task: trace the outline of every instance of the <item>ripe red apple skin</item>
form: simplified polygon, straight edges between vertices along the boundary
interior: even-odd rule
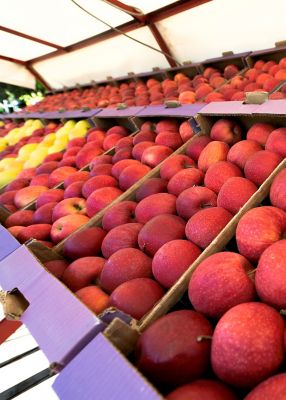
[[[280,155],[284,158],[286,157],[286,128],[280,128],[271,132],[267,140],[265,147],[265,149],[271,151]]]
[[[91,227],[75,233],[68,238],[65,242],[63,252],[64,256],[72,260],[78,259],[84,257],[90,257],[99,255],[101,251],[101,245],[106,233],[102,228],[98,227]]]
[[[280,171],[274,179],[270,189],[270,200],[272,205],[286,211],[286,170],[284,169]]]
[[[265,250],[272,244],[282,239],[286,229],[286,213],[278,208],[269,206],[263,206],[261,207],[253,208],[243,215],[237,226],[236,233],[236,239],[239,252],[251,261],[257,262],[260,257],[264,250]]]
[[[8,216],[8,217],[5,222],[5,227],[10,228],[8,227],[17,226],[28,226],[33,224],[33,217],[34,211],[30,210],[20,210]]]
[[[174,150],[175,150],[182,146],[183,145],[183,141],[179,133],[180,132],[162,131],[156,136],[155,142],[156,144],[165,146],[169,147]]]
[[[238,398],[231,390],[231,389],[219,381],[212,380],[208,379],[199,379],[201,380],[196,380],[190,383],[180,387],[176,389],[167,395],[166,400],[238,400]]]
[[[133,140],[133,144],[134,146],[139,143],[145,141],[155,142],[156,135],[154,132],[150,131],[140,131],[139,133],[134,136]]]
[[[229,146],[226,143],[218,141],[213,141],[208,144],[204,148],[201,153],[198,160],[198,168],[204,172],[206,172],[211,165],[219,161],[224,161],[227,159],[227,155],[229,150]]]
[[[286,308],[286,292],[284,283],[286,278],[285,269],[286,240],[280,240],[268,247],[262,254],[259,260],[255,275],[255,284],[258,295],[263,302],[272,306],[279,310]]]
[[[282,373],[273,376],[263,381],[250,392],[247,395],[244,400],[258,400],[267,399],[284,400],[285,396],[286,388],[286,373]]]
[[[154,142],[150,141],[142,141],[134,146],[132,150],[132,157],[128,157],[131,158],[133,158],[139,161],[141,161],[142,157],[143,154],[146,149],[150,147],[154,146]]]
[[[132,165],[125,168],[121,173],[119,177],[119,186],[122,190],[126,190],[130,188],[134,184],[144,176],[152,169],[146,165],[141,164],[139,165]]]
[[[176,209],[179,216],[187,220],[193,216],[196,213],[202,209],[212,207],[217,207],[217,195],[211,190],[205,187],[199,186],[194,186],[183,191],[178,197],[176,201]]]
[[[29,185],[30,180],[29,179],[21,178],[17,178],[6,186],[4,190],[5,193],[11,191],[13,191],[21,189]]]
[[[195,133],[194,133],[192,128],[189,122],[190,121],[185,121],[180,125],[179,130],[179,132],[182,139],[184,143],[188,141],[189,139],[193,137]]]
[[[21,230],[21,231],[17,236],[17,238],[20,243],[24,243],[28,240],[32,239],[43,240],[48,240],[50,236],[51,229],[51,225],[49,224],[39,224],[35,225],[30,225]]]
[[[49,174],[53,171],[59,167],[59,162],[57,161],[51,161],[47,162],[44,162],[43,164],[36,168],[35,174],[36,176],[42,174]]]
[[[219,120],[215,122],[211,129],[210,134],[211,139],[218,141],[222,141],[230,145],[231,145],[240,141],[241,139],[242,134],[242,130],[241,128],[235,121],[231,120],[223,119],[219,119]]]
[[[47,187],[43,186],[29,186],[19,190],[15,195],[14,199],[14,203],[17,208],[22,208],[26,206],[30,203],[36,200],[40,195],[48,190]]]
[[[234,177],[227,180],[223,185],[220,190],[217,200],[217,205],[224,208],[233,214],[236,214],[240,209],[250,198],[257,190],[257,188],[254,183],[247,179],[242,177]]]
[[[221,188],[226,181],[231,178],[236,177],[242,177],[242,173],[240,169],[234,164],[230,162],[226,161],[221,161],[211,165],[208,169],[205,175],[204,182],[205,186],[213,191],[218,194]]]
[[[5,192],[1,194],[0,195],[0,204],[4,205],[5,204],[14,205],[14,200],[16,195],[18,191],[19,190],[12,190]]]
[[[139,339],[135,353],[139,370],[153,381],[159,383],[175,386],[186,383],[201,376],[206,370],[209,364],[210,344],[209,340],[196,341],[200,335],[212,335],[212,328],[209,322],[200,314],[196,312],[187,310],[180,310],[168,314],[160,318],[144,331]]]
[[[143,225],[139,223],[129,223],[122,225],[118,226],[110,230],[105,237],[102,243],[101,249],[102,253],[105,258],[109,258],[112,254],[123,248],[137,248],[138,246],[137,239],[138,241],[138,235]]]
[[[44,186],[48,188],[48,182],[49,174],[40,174],[42,175],[38,175],[34,176],[30,182],[30,185],[28,186]]]
[[[51,233],[50,233],[52,241],[56,244],[63,240],[81,226],[85,224],[89,221],[89,218],[84,215],[78,214],[76,215],[67,215],[63,217],[62,217],[55,222],[53,224],[51,229]]]
[[[88,180],[89,178],[89,172],[87,171],[78,171],[73,174],[69,175],[64,181],[64,187],[65,189],[73,183],[76,182],[80,181],[84,182]]]
[[[166,288],[170,288],[196,259],[201,253],[201,250],[195,245],[189,241],[185,240],[173,240],[163,245],[156,253],[153,258],[152,265],[152,271],[155,278],[162,286]]]
[[[119,179],[120,174],[122,173],[124,169],[132,165],[141,165],[139,161],[137,160],[130,159],[126,160],[122,160],[113,165],[112,170],[112,175],[117,179]]]
[[[156,167],[159,164],[173,153],[173,150],[169,147],[161,145],[155,145],[146,149],[143,153],[141,161],[152,168]]]
[[[132,157],[132,148],[130,147],[126,148],[122,148],[116,151],[116,152],[113,156],[112,161],[114,164],[119,161],[126,159],[131,159]]]
[[[91,162],[90,165],[90,169],[97,165],[107,164],[111,164],[112,162],[112,157],[111,155],[103,154],[105,155],[100,155],[95,157]]]
[[[116,288],[112,293],[110,297],[110,305],[117,308],[122,311],[130,315],[134,318],[139,320],[140,319],[151,310],[154,305],[164,296],[164,292],[160,285],[152,279],[146,278],[136,278],[123,283]]]
[[[195,310],[202,313],[207,317],[218,319],[227,311],[235,305],[246,302],[255,301],[256,295],[254,283],[248,274],[254,269],[245,257],[233,252],[219,252],[205,259],[197,268],[190,279],[188,292],[190,300]]]
[[[54,222],[60,218],[65,216],[68,215],[72,215],[79,214],[86,215],[86,203],[85,199],[81,198],[69,198],[61,201],[56,205],[53,211],[52,218],[53,222]]]
[[[191,168],[183,170],[182,170],[176,173],[170,180],[167,187],[169,193],[178,196],[184,191],[187,189],[201,184],[204,178],[204,173],[198,169],[196,168]]]
[[[63,260],[52,260],[44,263],[45,268],[56,277],[60,280],[65,270],[68,266],[69,265],[67,261]]]
[[[138,236],[138,242],[140,249],[149,255],[153,256],[158,250],[161,247],[166,243],[172,240],[181,239],[185,238],[185,221],[179,217],[173,215],[167,214],[163,214],[155,217],[148,221],[141,230]]]
[[[149,196],[154,194],[159,193],[167,192],[167,181],[163,179],[159,178],[151,178],[147,180],[137,189],[136,194],[136,199],[138,202],[144,199]]]
[[[23,170],[22,170],[18,176],[17,178],[19,179],[20,178],[28,179],[30,180],[35,176],[36,172],[36,168],[28,168]]]
[[[74,292],[92,283],[99,277],[103,268],[104,264],[106,260],[101,257],[82,257],[72,262],[65,270],[62,277],[63,282],[68,288]]]
[[[83,196],[87,199],[91,194],[93,192],[98,189],[106,187],[115,187],[119,186],[117,181],[114,177],[107,175],[100,175],[91,178],[87,180],[84,184],[82,188],[82,192]]]
[[[48,203],[54,202],[58,202],[57,203],[63,200],[64,196],[64,191],[61,189],[50,189],[40,194],[36,201],[36,207],[37,209],[44,205]]]
[[[199,211],[194,215],[190,218],[186,226],[186,234],[187,238],[198,246],[202,248],[206,248],[216,237],[219,234],[232,218],[232,215],[228,211],[221,207],[211,207]]]
[[[135,215],[138,222],[144,224],[154,217],[158,215],[165,214],[176,214],[176,198],[174,195],[167,193],[157,193],[146,198],[140,201],[137,206],[135,210]]]
[[[179,154],[180,155],[175,155],[169,159],[165,161],[160,170],[160,175],[162,179],[169,180],[178,172],[184,169],[191,168],[195,167],[195,164],[193,160],[189,157],[185,155]]]
[[[128,129],[126,127],[118,125],[117,125],[108,129],[106,133],[106,136],[110,136],[112,134],[118,134],[123,136],[127,136],[129,133]]]
[[[151,278],[152,274],[151,263],[152,265],[152,260],[148,256],[138,249],[132,248],[121,248],[109,257],[104,266],[101,273],[100,278],[100,283],[101,287],[109,293],[113,292],[118,286],[125,282],[138,278]]]
[[[96,165],[91,169],[90,173],[90,177],[98,176],[99,175],[107,175],[111,176],[112,174],[112,169],[113,165],[111,164],[98,164],[100,165]]]
[[[9,228],[8,229],[8,230],[17,240],[19,233],[26,227],[22,226],[14,226]]]
[[[77,172],[76,168],[69,166],[63,166],[58,168],[51,173],[49,177],[49,188],[53,188],[55,186],[63,182],[68,176],[73,174],[73,173]]]
[[[281,156],[275,153],[271,152],[267,150],[263,150],[258,152],[257,152],[250,157],[247,161],[244,168],[244,173],[246,178],[250,180],[258,186],[262,184],[269,176],[279,164],[282,160]]]
[[[78,153],[75,157],[75,164],[79,169],[83,168],[89,164],[96,156],[101,154],[105,151],[100,147],[99,146],[95,147],[87,147],[87,145],[85,145]],[[92,143],[93,142],[88,143],[91,145]],[[108,148],[104,149],[108,151]]]
[[[91,310],[96,314],[99,314],[105,310],[109,305],[110,299],[109,301],[109,296],[99,288],[96,286],[86,286],[75,293],[78,298]]]
[[[37,209],[36,210],[33,215],[33,224],[52,224],[53,222],[52,217],[53,211],[55,207],[58,203],[56,202],[49,202],[51,203],[47,203]]]
[[[244,169],[245,164],[250,157],[257,152],[262,150],[262,148],[260,144],[253,140],[242,140],[231,147],[228,153],[227,157],[227,161],[231,162],[239,167],[239,168]]]
[[[111,207],[104,215],[102,221],[102,225],[104,230],[109,231],[118,226],[129,223],[136,222],[135,215],[135,210],[137,203],[130,201],[123,201]]]
[[[64,192],[64,199],[75,197],[81,197],[82,195],[82,188],[84,184],[84,181],[78,181],[73,183],[66,188]]]
[[[205,135],[199,135],[201,136],[196,136],[192,139],[191,143],[187,146],[186,152],[187,156],[188,156],[194,160],[194,161],[198,161],[200,155],[203,150],[207,145],[207,144],[211,142],[211,138],[209,136]]]
[[[283,340],[285,329],[285,322],[279,313],[273,308],[262,303],[254,302],[250,302],[237,305],[226,312],[219,321],[215,328],[212,340],[211,359],[212,367],[216,375],[223,381],[237,387],[250,389],[274,373],[282,363],[284,358],[284,345]]]
[[[97,213],[106,207],[111,203],[123,193],[120,189],[113,187],[108,187],[104,188],[101,188],[95,191],[91,194],[87,200],[86,204],[87,210],[87,215],[90,217],[94,216]]]
[[[262,146],[264,147],[270,134],[276,128],[272,125],[267,123],[256,123],[248,130],[247,135],[247,139],[256,141],[258,143]]]

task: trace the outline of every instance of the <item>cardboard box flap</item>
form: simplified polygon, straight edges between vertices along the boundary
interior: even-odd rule
[[[251,52],[251,54],[248,54],[252,57],[256,57],[255,58],[265,55],[267,55],[272,54],[284,51],[286,51],[286,45],[279,46],[266,49]]]
[[[7,291],[11,291],[12,289],[17,288],[25,295],[23,290],[26,286],[26,284],[33,284],[41,274],[42,272],[38,261],[26,247],[27,246],[22,245],[0,262],[0,284],[3,289]]]
[[[27,327],[46,355],[50,362],[55,362],[60,365],[64,365],[71,360],[78,351],[85,345],[99,332],[105,329],[106,325],[82,303],[75,297],[73,293],[66,289],[61,282],[39,265],[41,273],[35,282],[26,285],[21,291],[30,304],[20,319]]]
[[[286,99],[281,99],[283,100],[269,100],[257,108],[254,113],[256,115],[266,114],[270,114],[280,116],[285,116],[286,112]]]
[[[193,116],[199,112],[204,106],[203,102],[202,103],[194,104],[182,105],[178,107],[174,108],[168,108],[163,105],[155,106],[148,106],[146,107],[136,115],[139,117],[157,117],[161,116],[180,117],[189,117]]]
[[[142,106],[134,106],[132,107],[128,107],[124,109],[108,108],[101,110],[97,115],[97,117],[117,117],[115,118],[122,117],[131,117],[136,115],[145,108]]]
[[[98,400],[124,400],[128,399],[145,400],[162,400],[161,396],[131,364],[102,334],[99,334],[68,364],[56,379],[53,385],[53,388],[61,400],[81,399],[92,400],[96,398]]]
[[[244,104],[243,102],[239,101],[231,101],[227,102],[225,101],[223,102],[213,102],[208,104],[202,108],[199,112],[199,114],[206,115],[234,115],[232,116],[239,115],[250,115],[254,113],[259,106],[256,104]]]
[[[10,234],[10,232],[1,225],[0,226],[0,261],[2,260],[22,245]]]
[[[245,58],[252,53],[250,52],[252,51],[246,51],[248,52],[244,52],[235,54],[230,54],[228,51],[228,54],[213,58],[207,59],[201,63],[205,66],[209,66],[215,64],[219,64],[222,68],[223,64],[225,66],[228,64],[235,64],[241,67],[242,68],[246,65]]]

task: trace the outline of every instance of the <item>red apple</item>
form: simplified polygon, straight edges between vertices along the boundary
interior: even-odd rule
[[[61,189],[48,189],[50,190],[45,191],[39,195],[36,201],[36,207],[37,209],[44,205],[48,203],[55,202],[60,202],[64,197],[64,191]]]
[[[211,165],[219,161],[224,161],[227,159],[227,155],[229,150],[229,146],[226,143],[218,141],[213,141],[209,143],[204,148],[201,153],[198,160],[198,168],[204,172],[206,172]]]
[[[52,188],[57,185],[63,182],[68,176],[73,174],[78,171],[73,167],[69,166],[64,166],[56,169],[50,174],[49,179],[49,188]]]
[[[210,134],[211,139],[215,140],[216,141],[221,141],[231,145],[240,141],[241,139],[242,134],[242,130],[241,128],[235,121],[231,120],[223,119],[219,119],[219,120],[215,122],[211,129]]]
[[[171,155],[173,151],[170,147],[165,146],[161,145],[155,145],[146,149],[143,154],[141,159],[142,163],[146,164],[153,168],[160,164],[160,163]]]
[[[178,155],[174,155],[174,156],[165,161],[160,170],[160,175],[162,179],[170,180],[172,177],[180,171],[185,169],[194,168],[195,164],[193,160],[189,157],[185,155],[179,154]]]
[[[77,215],[71,214],[72,215],[67,215],[62,217],[55,222],[53,224],[51,230],[51,237],[52,241],[56,244],[63,240],[71,234],[80,227],[85,224],[89,221],[88,217],[84,215],[78,214]]]
[[[158,194],[151,195],[144,199],[139,202],[135,210],[135,215],[138,222],[144,224],[154,217],[158,215],[165,214],[176,214],[176,198],[174,195],[167,193],[156,193]]]
[[[87,210],[87,214],[90,218],[106,207],[110,204],[123,193],[120,189],[113,187],[104,187],[106,188],[102,188],[98,189],[91,194],[87,200],[86,205]]]
[[[286,373],[282,373],[273,376],[263,381],[250,392],[248,394],[245,398],[245,400],[255,400],[270,399],[283,400],[284,395],[286,390]]]
[[[286,213],[278,208],[269,206],[263,206],[261,207],[253,208],[243,215],[237,226],[236,237],[238,249],[240,253],[251,261],[257,261],[261,255],[269,246],[277,241],[282,239],[286,229]]]
[[[201,379],[199,380],[195,380],[190,383],[180,387],[176,389],[167,395],[166,400],[221,400],[238,400],[237,396],[225,385],[218,381],[207,379]]]
[[[33,224],[33,217],[34,211],[28,210],[20,210],[8,216],[8,217],[5,221],[5,227],[10,228],[8,227],[17,226],[28,226]]]
[[[20,243],[24,243],[28,240],[32,239],[43,240],[48,240],[50,236],[51,226],[50,224],[38,224],[36,225],[30,225],[21,230],[21,231],[17,236],[17,238]]]
[[[100,176],[96,176],[92,177],[85,182],[82,188],[82,194],[86,199],[96,190],[101,188],[110,187],[117,187],[118,183],[116,179],[111,176],[107,175],[98,175]]]
[[[68,238],[65,243],[63,252],[66,257],[73,260],[78,259],[82,257],[87,257],[96,256],[100,254],[101,250],[101,245],[106,233],[102,228],[98,227],[92,227],[80,231],[75,233]]]
[[[262,146],[266,146],[265,145],[270,134],[276,128],[272,125],[267,123],[256,123],[248,130],[247,135],[247,139],[255,141]]]
[[[138,278],[151,278],[152,274],[151,265],[151,260],[149,257],[139,250],[134,248],[121,248],[109,257],[105,264],[104,264],[100,278],[101,287],[109,293],[113,292],[118,286],[125,282]]]
[[[215,193],[209,189],[205,187],[199,186],[195,186],[187,189],[182,192],[178,197],[176,203],[176,207],[178,215],[187,220],[199,211],[206,208],[212,207],[216,207],[217,203],[217,197]]]
[[[256,302],[250,302],[237,305],[226,312],[219,321],[215,328],[212,340],[211,357],[212,367],[216,375],[225,382],[237,387],[244,388],[250,388],[256,385],[271,375],[279,368],[283,361],[285,352],[283,341],[285,326],[284,320],[276,310],[264,304]]]
[[[228,161],[236,165],[240,168],[243,169],[245,165],[245,164],[250,157],[257,152],[262,150],[262,149],[259,143],[253,140],[242,140],[231,147],[228,153],[227,157],[227,161]]]
[[[281,170],[274,179],[270,189],[270,200],[272,205],[282,209],[282,210],[286,211],[286,169]]]
[[[53,211],[52,218],[53,222],[54,222],[60,218],[65,216],[68,215],[75,215],[79,214],[82,215],[86,215],[86,202],[84,199],[80,198],[69,198],[61,201],[56,205]]]
[[[92,311],[97,314],[99,314],[105,310],[109,305],[109,296],[105,293],[99,288],[95,286],[86,286],[76,292],[76,295],[80,300],[82,302]]]
[[[209,322],[200,314],[196,312],[187,310],[181,310],[172,312],[162,317],[156,321],[142,333],[137,344],[136,353],[137,365],[140,371],[154,382],[162,384],[166,384],[174,386],[180,385],[201,377],[208,368],[211,342],[207,340],[198,341],[197,338],[203,335],[212,335],[212,328]]]
[[[135,215],[135,211],[137,203],[130,201],[123,201],[111,207],[104,215],[102,221],[102,225],[105,230],[108,231],[118,226],[123,225],[129,223],[136,222]]]
[[[33,215],[33,224],[52,224],[53,222],[52,217],[53,211],[55,207],[58,203],[56,202],[49,202],[51,203],[47,203],[36,209],[36,210]]]
[[[258,152],[257,152],[250,157],[247,161],[244,168],[245,177],[250,180],[258,186],[262,184],[269,176],[279,164],[282,160],[281,156],[277,154],[267,150],[263,150]]]
[[[24,188],[23,188],[18,191],[17,192],[14,199],[15,206],[18,208],[22,208],[26,206],[30,203],[36,200],[40,195],[48,190],[48,188],[44,186],[29,186]]]

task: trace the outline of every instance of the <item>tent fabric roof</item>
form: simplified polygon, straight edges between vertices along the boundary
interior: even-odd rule
[[[2,9],[0,15],[0,81],[33,88],[36,78],[47,84],[49,88],[59,89],[63,87],[89,83],[93,80],[98,81],[110,76],[116,77],[131,72],[142,72],[150,70],[154,67],[169,67],[170,61],[163,55],[112,31],[108,26],[97,20],[76,5],[73,0],[51,0],[47,1],[29,0],[9,0]],[[188,60],[195,62],[220,55],[224,51],[231,50],[235,52],[261,49],[272,46],[277,41],[285,39],[283,30],[286,7],[285,0],[274,0],[271,9],[271,16],[269,20],[269,5],[259,0],[242,0],[238,3],[234,0],[151,0],[147,1],[137,0],[75,0],[79,5],[92,14],[131,36],[167,53],[175,58],[170,60],[173,66]],[[125,12],[128,7],[139,8],[143,15]],[[270,29],[264,30],[271,25]],[[118,4],[122,9],[117,8]],[[275,20],[275,24],[270,23]]]

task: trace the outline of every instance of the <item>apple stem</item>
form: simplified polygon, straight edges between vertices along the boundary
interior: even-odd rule
[[[197,337],[197,342],[202,342],[204,340],[212,340],[212,336],[205,335],[201,335]]]
[[[254,269],[249,271],[248,270],[247,275],[250,277],[254,277],[256,270],[257,269]]]
[[[281,309],[280,312],[281,315],[286,315],[286,309]]]

